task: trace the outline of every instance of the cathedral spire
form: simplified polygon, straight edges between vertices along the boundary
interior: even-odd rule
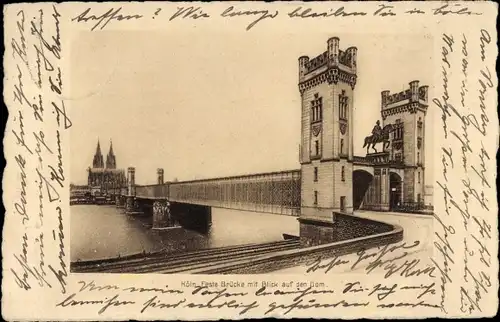
[[[108,154],[114,156],[113,148],[112,141],[110,138],[110,149]]]
[[[104,168],[104,162],[103,157],[101,151],[99,138],[98,140],[96,150],[93,161],[93,168]]]
[[[96,151],[96,154],[94,155],[100,155],[101,153],[100,144],[99,137],[98,139]]]
[[[112,141],[110,138],[110,148],[108,154],[106,158],[106,168],[111,169],[116,169],[116,158],[113,151]]]

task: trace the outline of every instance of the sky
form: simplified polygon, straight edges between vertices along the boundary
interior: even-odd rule
[[[358,47],[358,77],[354,96],[354,154],[365,156],[366,150],[362,148],[364,137],[369,135],[376,120],[380,118],[380,92],[387,89],[394,93],[408,88],[408,82],[417,79],[423,85],[431,85],[429,97],[432,97],[432,38],[422,35],[392,35],[317,33],[293,33],[279,35],[262,32],[193,33],[137,31],[82,32],[72,44],[69,106],[72,123],[71,142],[70,181],[75,184],[87,184],[86,170],[91,164],[99,139],[103,155],[107,154],[111,139],[119,168],[136,167],[136,184],[156,183],[156,168],[164,168],[166,181],[175,179],[186,180],[294,169],[300,168],[299,155],[301,106],[298,85],[298,57],[305,54],[312,58],[326,51],[327,38],[334,36],[340,37],[340,50],[353,46]],[[426,144],[426,163],[433,162],[432,144]],[[431,167],[426,167],[425,182],[432,182]],[[426,127],[426,138],[432,138],[433,126]],[[426,119],[429,126],[431,118],[428,112]]]

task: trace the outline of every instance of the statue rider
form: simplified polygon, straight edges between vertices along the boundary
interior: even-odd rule
[[[381,121],[377,120],[375,125],[372,131],[373,139],[374,142],[378,142],[380,138],[382,130],[382,128],[380,126],[380,122]]]

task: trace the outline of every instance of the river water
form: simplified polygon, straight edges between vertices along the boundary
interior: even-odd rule
[[[207,234],[181,229],[163,232],[157,232],[150,229],[147,224],[150,223],[150,218],[133,217],[125,215],[122,210],[111,205],[106,206],[92,205],[72,205],[71,210],[71,216],[70,235],[71,249],[70,253],[71,261],[99,259],[121,256],[144,252],[150,252],[164,250],[197,249],[276,241],[283,240],[282,234],[299,235],[299,225],[296,217],[216,208],[212,208],[212,227]]]

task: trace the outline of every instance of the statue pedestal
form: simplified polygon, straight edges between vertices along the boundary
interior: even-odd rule
[[[116,207],[119,208],[124,208],[125,206],[125,201],[123,197],[119,195],[118,195],[116,196],[115,197]]]
[[[386,164],[390,162],[390,152],[388,151],[384,151],[382,152],[374,153],[370,153],[366,155],[366,160],[371,163],[374,164]]]

